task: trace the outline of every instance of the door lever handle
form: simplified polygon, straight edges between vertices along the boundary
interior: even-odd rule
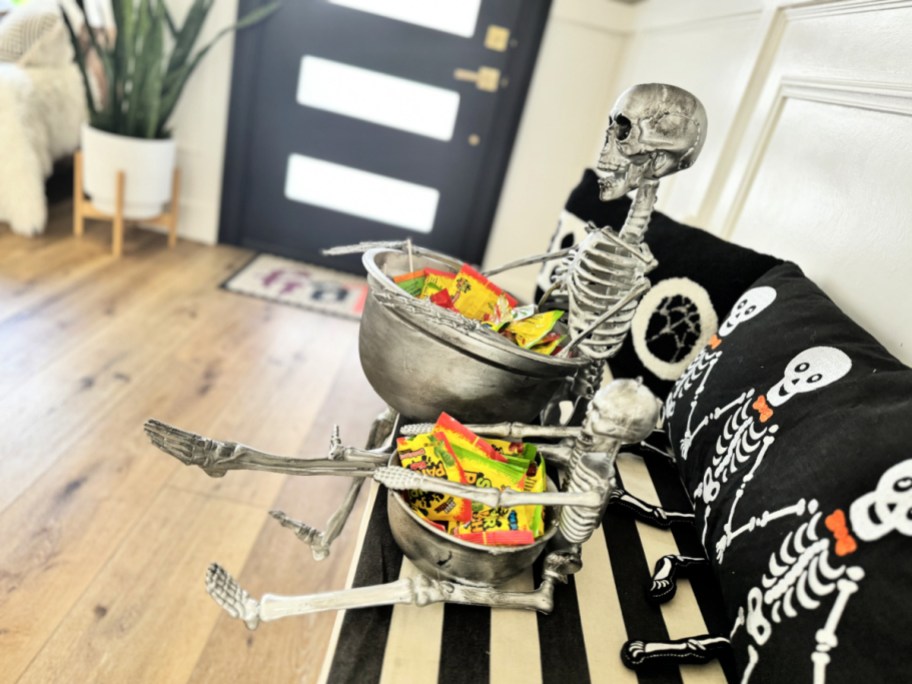
[[[454,71],[454,78],[459,81],[472,82],[476,84],[477,89],[488,92],[496,92],[499,86],[501,73],[499,69],[483,66],[481,66],[476,72],[468,69],[458,68]]]

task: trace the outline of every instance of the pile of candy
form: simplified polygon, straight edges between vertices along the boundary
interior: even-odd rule
[[[560,345],[566,337],[552,330],[564,312],[558,310],[536,313],[534,305],[519,307],[517,300],[468,265],[463,265],[458,273],[449,273],[429,268],[397,276],[393,280],[404,290],[415,297],[429,300],[435,304],[471,319],[481,321],[522,348],[546,355],[554,355],[560,351]]]
[[[499,440],[483,440],[446,413],[442,413],[431,432],[397,439],[397,449],[402,466],[426,475],[472,486],[506,488],[528,492],[544,492],[546,487],[544,463],[533,445]],[[530,505],[494,508],[462,498],[433,492],[409,491],[408,498],[412,509],[431,525],[462,540],[485,545],[529,545],[544,533],[544,511],[541,505]]]

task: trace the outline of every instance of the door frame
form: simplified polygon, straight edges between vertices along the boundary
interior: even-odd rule
[[[508,140],[508,144],[493,144],[488,146],[479,176],[478,191],[473,209],[468,213],[465,234],[467,242],[473,246],[466,260],[478,265],[483,259],[512,152],[553,0],[523,0],[523,5],[534,9],[523,13],[511,34],[523,37],[512,52],[508,86],[500,93],[503,98],[500,105],[505,115],[496,117],[489,135],[493,141]],[[258,245],[244,239],[243,228],[245,171],[251,153],[252,137],[248,134],[255,97],[249,97],[257,82],[256,64],[263,46],[262,32],[255,29],[236,34],[233,62],[228,124],[226,138],[218,242],[258,249]],[[271,0],[239,0],[238,16],[242,16],[266,4]]]

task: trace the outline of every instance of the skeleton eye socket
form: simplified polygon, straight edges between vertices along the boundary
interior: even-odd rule
[[[798,372],[803,372],[808,370],[809,368],[809,363],[805,362],[800,363],[797,367],[796,365],[795,371]]]
[[[617,116],[615,121],[618,127],[617,134],[617,139],[621,141],[625,140],[629,136],[632,126],[631,122],[628,118],[621,114]]]
[[[822,379],[822,375],[818,373],[813,375],[808,379],[809,384],[810,383],[814,383],[818,382]]]
[[[903,478],[897,481],[894,486],[894,489],[899,492],[904,492],[909,491],[912,487],[912,478]]]
[[[747,314],[751,314],[756,310],[756,306],[751,306],[747,308],[746,311]]]

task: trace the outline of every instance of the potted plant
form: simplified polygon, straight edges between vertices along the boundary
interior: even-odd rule
[[[219,39],[230,32],[257,23],[276,10],[278,3],[269,4],[252,11],[235,24],[221,30],[208,44],[194,52],[202,27],[215,0],[193,0],[182,25],[175,23],[163,0],[112,0],[114,24],[113,33],[93,30],[83,9],[82,15],[87,36],[81,41],[65,13],[64,17],[74,50],[76,62],[82,74],[90,121],[83,127],[81,140],[84,160],[83,187],[98,209],[111,214],[115,212],[116,172],[123,171],[126,177],[124,215],[127,219],[144,219],[158,215],[170,198],[176,150],[168,125],[185,85],[200,62]],[[90,62],[95,59],[103,75],[94,86]]]

